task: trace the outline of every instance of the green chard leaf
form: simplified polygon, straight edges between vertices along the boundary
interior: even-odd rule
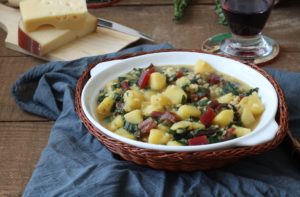
[[[222,10],[221,1],[222,0],[216,0],[215,5],[215,11],[216,15],[220,18],[218,20],[219,24],[221,24],[225,26],[229,25],[228,24],[228,23],[224,14]]]
[[[183,17],[184,10],[185,10],[188,5],[188,0],[173,0],[174,4],[174,20],[178,21],[182,19]]]

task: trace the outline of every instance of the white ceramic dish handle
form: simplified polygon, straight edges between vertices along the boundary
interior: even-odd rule
[[[240,141],[237,143],[235,144],[238,146],[254,146],[260,144],[261,144],[270,140],[273,139],[278,130],[279,127],[276,121],[274,120],[272,120],[267,126],[261,129],[262,130],[265,132],[260,132],[255,135],[251,135],[244,138],[246,139]]]
[[[113,61],[102,62],[98,64],[93,68],[91,69],[90,73],[91,77],[93,77],[103,70],[123,60],[111,60]]]

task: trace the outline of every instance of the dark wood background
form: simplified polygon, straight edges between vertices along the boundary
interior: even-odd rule
[[[0,196],[21,196],[24,189],[40,156],[41,152],[46,145],[53,122],[37,116],[21,111],[15,103],[10,93],[10,88],[20,75],[36,65],[43,63],[43,61],[37,59],[5,48],[4,43],[6,32],[0,29],[0,143]],[[214,5],[212,0],[193,0],[186,11],[184,20],[180,23],[175,23],[172,19],[172,0],[124,0],[112,7],[90,10],[94,15],[126,25],[141,31],[152,36],[157,43],[167,42],[178,48],[193,49],[200,49],[202,42],[211,35],[227,31],[227,27],[223,27],[217,23],[217,18],[214,12]],[[280,4],[273,9],[271,16],[265,28],[263,33],[273,38],[279,42],[281,47],[281,52],[279,58],[268,66],[288,71],[300,72],[300,2],[296,0],[282,0]]]

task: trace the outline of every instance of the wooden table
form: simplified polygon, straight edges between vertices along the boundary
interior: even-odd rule
[[[40,156],[41,152],[46,145],[53,122],[43,118],[21,111],[15,103],[10,93],[10,88],[20,75],[36,65],[43,63],[43,61],[37,59],[5,48],[4,41],[6,34],[3,30],[0,30],[0,128],[0,196],[20,196],[25,187]],[[193,49],[200,49],[202,42],[211,35],[227,31],[227,28],[218,24],[214,11],[213,0],[205,0],[191,1],[192,5],[187,10],[184,20],[180,23],[175,23],[172,19],[172,0],[124,0],[112,7],[95,10],[90,11],[97,16],[121,23],[144,32],[150,35],[155,39],[157,43],[167,42],[178,48]],[[288,71],[300,72],[300,2],[283,0],[285,2],[274,9],[264,31],[264,33],[278,41],[281,46],[281,53],[277,61],[273,62],[270,66],[276,68]]]

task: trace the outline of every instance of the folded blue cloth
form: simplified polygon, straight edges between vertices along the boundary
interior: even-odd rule
[[[128,53],[161,49],[172,47],[163,43],[162,45],[146,45],[128,49],[118,53],[101,56],[85,58],[69,62],[52,62],[33,68],[19,79],[12,88],[12,93],[18,105],[24,110],[56,121],[50,134],[49,141],[41,156],[30,180],[25,189],[23,196],[29,197],[40,196],[117,196],[140,196],[156,196],[255,196],[300,196],[300,167],[293,163],[289,152],[281,146],[273,150],[263,154],[242,159],[235,163],[221,169],[186,173],[182,172],[170,172],[152,169],[134,164],[123,160],[109,151],[95,138],[88,132],[76,114],[74,107],[74,92],[77,80],[89,63],[106,58],[110,58]],[[300,83],[300,74],[282,72],[277,70],[269,69],[267,71],[277,79],[285,91],[289,105],[291,130],[299,135],[300,103],[297,95],[300,91],[300,87],[295,85]]]

